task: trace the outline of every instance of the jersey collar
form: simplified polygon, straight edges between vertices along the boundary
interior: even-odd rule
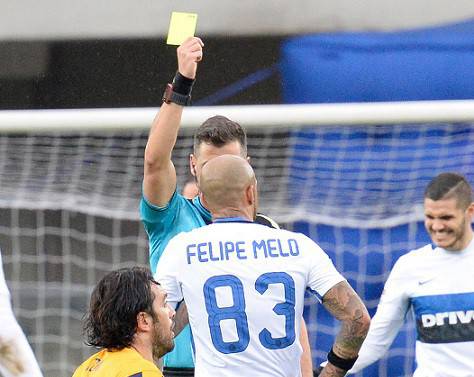
[[[235,222],[242,223],[253,223],[253,221],[251,221],[242,217],[230,217],[226,218],[219,218],[214,220],[213,222],[216,223],[237,223]]]
[[[212,223],[212,218],[211,214],[202,204],[198,195],[192,200],[194,206],[199,212],[204,221],[208,224]]]

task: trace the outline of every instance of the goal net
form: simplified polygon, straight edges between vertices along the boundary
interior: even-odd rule
[[[248,130],[249,152],[259,183],[261,211],[273,217],[287,228],[305,233],[321,245],[363,299],[373,316],[388,272],[401,254],[430,242],[423,228],[422,199],[424,188],[430,179],[443,170],[461,172],[474,184],[474,102],[464,101],[373,104],[305,105],[191,108],[185,110],[183,124],[173,156],[178,176],[178,184],[181,188],[188,177],[188,156],[192,148],[192,135],[196,126],[211,115],[222,114],[240,122]],[[146,265],[148,260],[147,238],[138,217],[138,204],[141,193],[143,157],[148,131],[156,109],[117,109],[113,110],[0,111],[0,242],[5,273],[12,295],[15,312],[32,345],[45,374],[49,377],[67,377],[93,351],[83,344],[81,324],[92,288],[103,275],[112,269],[139,264]],[[409,319],[386,356],[364,372],[364,376],[410,376],[413,370],[415,336],[412,323]],[[324,360],[337,332],[337,324],[314,298],[307,296],[305,310],[315,364]]]

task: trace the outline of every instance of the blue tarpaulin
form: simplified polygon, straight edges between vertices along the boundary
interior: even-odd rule
[[[281,65],[283,97],[285,103],[321,103],[456,99],[474,99],[474,21],[437,28],[421,29],[412,31],[383,33],[348,33],[311,35],[289,39],[282,47]]]

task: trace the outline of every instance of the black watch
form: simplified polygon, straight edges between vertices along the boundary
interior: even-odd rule
[[[173,85],[171,84],[167,84],[162,100],[164,102],[168,104],[170,103],[174,103],[183,106],[187,106],[191,104],[191,95],[185,95],[177,93],[173,90]]]

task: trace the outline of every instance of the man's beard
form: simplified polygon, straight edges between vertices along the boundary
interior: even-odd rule
[[[153,359],[157,360],[167,353],[174,349],[174,339],[170,336],[166,336],[160,331],[159,322],[154,326],[153,339]]]
[[[437,239],[436,233],[432,229],[428,229],[428,233],[429,233],[434,243],[438,246],[443,248],[447,250],[455,251],[459,251],[463,248],[462,244],[466,236],[466,223],[467,219],[464,217],[461,223],[456,226],[445,229],[444,234],[445,242],[441,243],[441,242],[436,243],[436,237]],[[447,238],[447,240],[448,244],[445,244]]]

